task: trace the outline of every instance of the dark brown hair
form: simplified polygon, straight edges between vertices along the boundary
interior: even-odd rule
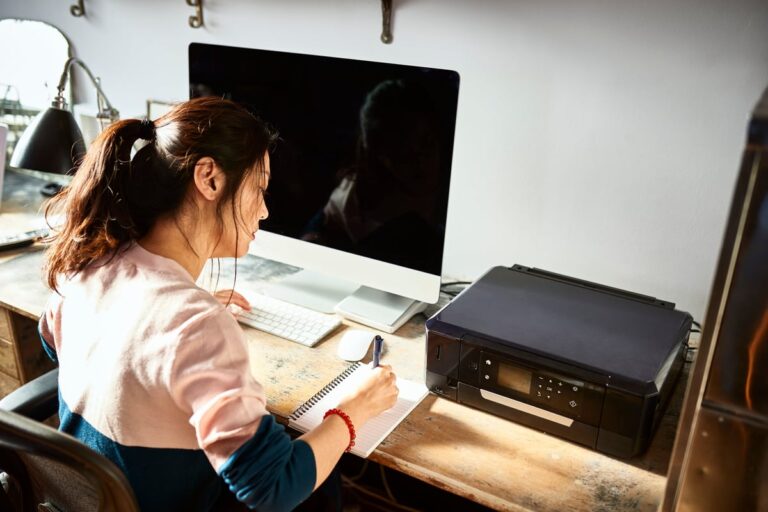
[[[65,215],[64,224],[56,230],[47,251],[45,272],[48,285],[56,291],[57,276],[73,276],[95,261],[115,254],[118,248],[127,242],[141,238],[160,216],[177,212],[192,181],[195,164],[203,157],[211,157],[226,175],[225,189],[217,208],[218,220],[221,225],[221,206],[229,201],[234,206],[236,193],[248,172],[264,172],[264,156],[276,137],[268,126],[235,102],[212,97],[202,97],[182,103],[154,122],[154,131],[139,119],[120,120],[110,125],[101,133],[88,150],[71,183],[45,205],[45,216],[60,212]],[[131,158],[132,145],[142,136],[147,137],[148,130],[150,141]]]

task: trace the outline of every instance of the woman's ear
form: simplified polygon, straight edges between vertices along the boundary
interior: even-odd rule
[[[194,170],[194,183],[197,190],[206,200],[215,201],[219,199],[223,193],[225,180],[226,177],[221,169],[211,157],[203,157],[197,161]]]

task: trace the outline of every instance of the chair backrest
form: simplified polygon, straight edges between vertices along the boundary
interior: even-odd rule
[[[135,497],[125,476],[112,462],[70,436],[43,424],[8,411],[0,410],[0,473],[6,473],[0,476],[0,509],[14,512],[41,511],[68,512],[72,511],[85,512],[140,512]]]

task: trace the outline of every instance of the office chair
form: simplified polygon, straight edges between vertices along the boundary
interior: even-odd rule
[[[57,396],[58,370],[54,370],[21,387],[0,401],[0,510],[15,512],[67,512],[71,511],[126,512],[140,512],[135,497],[125,476],[112,462],[72,437],[39,422],[55,414],[58,402]]]

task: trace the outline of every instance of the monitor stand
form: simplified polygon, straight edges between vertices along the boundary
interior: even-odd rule
[[[355,293],[345,298],[335,307],[335,311],[340,315],[351,320],[367,325],[388,333],[393,333],[412,317],[425,309],[427,304],[422,302],[372,288],[361,286]]]
[[[336,313],[353,321],[367,325],[387,333],[393,333],[412,317],[425,309],[428,304],[394,294],[356,284],[306,270],[302,270],[269,285],[265,290],[266,294],[274,298],[305,307],[324,313]]]

